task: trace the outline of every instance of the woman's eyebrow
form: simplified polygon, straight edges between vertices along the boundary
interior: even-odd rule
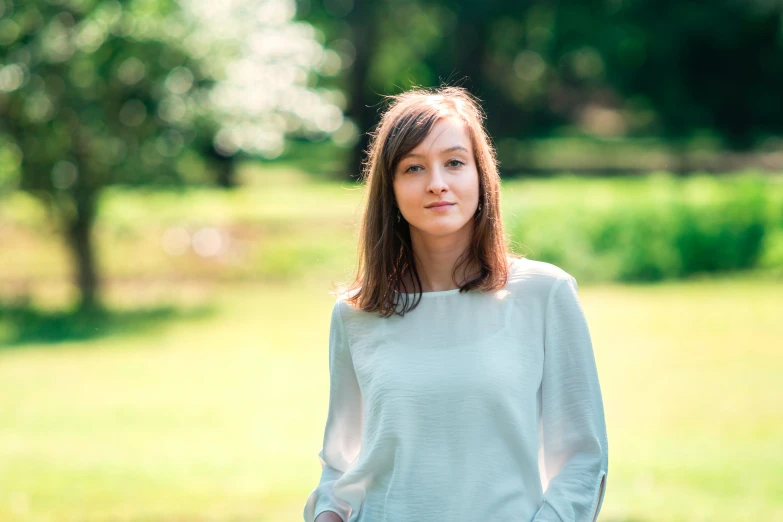
[[[459,145],[455,145],[445,149],[441,150],[439,154],[443,154],[451,152],[458,151],[469,153],[469,150],[463,146]],[[409,157],[424,157],[424,154],[414,153],[408,153],[401,158],[401,161]]]

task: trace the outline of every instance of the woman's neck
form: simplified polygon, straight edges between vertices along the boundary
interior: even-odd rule
[[[428,264],[417,261],[417,273],[421,285],[420,292],[432,292],[449,290],[458,288],[469,281],[474,279],[480,275],[480,268],[476,262],[468,265],[463,264],[456,273],[456,280],[459,284],[455,285],[452,275],[455,262],[448,264],[445,263],[440,265],[436,262]],[[398,291],[411,293],[417,288],[413,282],[413,275],[411,271],[408,271],[403,279],[404,287]]]

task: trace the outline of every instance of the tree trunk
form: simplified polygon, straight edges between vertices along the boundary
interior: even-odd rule
[[[689,175],[692,171],[689,154],[686,146],[681,140],[683,138],[678,138],[671,146],[671,155],[672,159],[671,172],[678,177],[684,177]]]
[[[236,181],[231,163],[221,162],[216,165],[217,185],[222,188],[227,189],[236,188]]]
[[[457,14],[457,27],[453,34],[456,39],[457,57],[457,72],[459,78],[467,77],[466,83],[461,84],[473,93],[484,98],[487,94],[479,91],[487,84],[483,70],[486,57],[487,22],[480,8],[476,9],[471,5],[463,5]]]
[[[235,188],[237,184],[235,173],[235,156],[225,156],[217,152],[212,144],[210,143],[202,148],[202,155],[207,158],[207,165],[215,170],[216,180],[217,186],[227,189]]]
[[[361,175],[364,156],[369,144],[369,133],[376,122],[377,114],[373,107],[378,101],[369,84],[369,77],[370,61],[375,54],[379,32],[376,21],[375,8],[366,2],[356,2],[352,11],[347,18],[351,28],[353,43],[356,50],[355,58],[349,74],[348,85],[350,104],[346,114],[357,126],[360,133],[360,137],[353,150],[349,160],[347,178],[357,180]]]
[[[96,215],[96,195],[81,196],[75,199],[76,213],[67,224],[67,238],[74,262],[76,273],[76,282],[80,292],[80,302],[78,308],[78,312],[94,312],[100,307],[98,296],[98,281],[92,237],[92,228]]]

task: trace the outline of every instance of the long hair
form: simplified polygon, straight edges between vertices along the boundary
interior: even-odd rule
[[[504,288],[508,279],[508,257],[518,257],[507,250],[499,205],[499,190],[500,182],[496,152],[483,125],[485,115],[478,99],[463,87],[443,86],[431,89],[419,88],[386,97],[389,103],[376,127],[370,134],[370,144],[363,166],[362,181],[366,184],[360,225],[356,272],[352,282],[340,290],[354,308],[388,317],[395,313],[400,316],[416,307],[421,298],[421,283],[414,260],[409,224],[405,220],[397,221],[393,185],[393,176],[401,158],[424,140],[436,122],[452,116],[464,122],[473,148],[479,179],[479,210],[474,216],[474,231],[470,245],[459,258],[452,273],[453,281],[460,266],[466,264],[480,267],[480,275],[460,286],[460,292],[475,290],[490,291]],[[419,299],[408,304],[408,289],[403,287],[406,273],[417,289],[412,294]],[[397,296],[404,299],[401,311]]]

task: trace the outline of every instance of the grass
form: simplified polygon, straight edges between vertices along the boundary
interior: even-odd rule
[[[186,313],[138,331],[126,329],[115,336],[67,341],[56,346],[30,343],[0,352],[0,521],[257,521],[300,520],[302,507],[320,472],[317,455],[323,432],[328,393],[327,352],[328,316],[332,301],[325,280],[315,284],[231,286],[204,295],[213,313],[197,316]],[[580,286],[580,294],[591,328],[605,404],[610,445],[610,469],[601,521],[697,521],[774,520],[783,518],[783,451],[780,444],[783,426],[778,407],[783,401],[780,309],[783,304],[783,284],[745,277],[641,286]]]

